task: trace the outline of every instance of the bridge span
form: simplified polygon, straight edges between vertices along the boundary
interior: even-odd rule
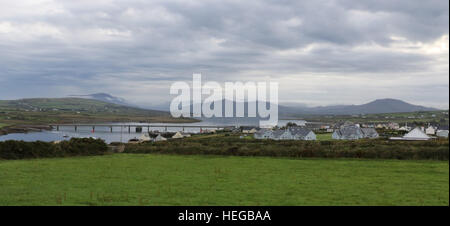
[[[151,128],[164,128],[164,131],[167,131],[168,128],[180,128],[180,131],[185,131],[186,128],[199,128],[201,132],[204,129],[231,129],[236,128],[235,126],[225,125],[172,125],[164,124],[160,125],[156,124],[51,124],[50,126],[58,131],[60,130],[60,127],[73,127],[76,132],[79,127],[88,127],[92,128],[92,131],[95,132],[96,127],[109,127],[112,133],[114,127],[124,128],[128,128],[128,132],[131,133],[131,128],[135,128],[136,132],[142,132],[142,128],[146,128],[149,133]]]

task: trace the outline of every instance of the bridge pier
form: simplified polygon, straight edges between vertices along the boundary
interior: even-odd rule
[[[110,131],[112,134],[113,130],[113,127],[111,125],[110,127]]]
[[[77,126],[75,124],[74,129],[76,133],[77,131]]]
[[[131,133],[131,126],[128,126],[128,133]]]
[[[59,125],[57,125],[56,128],[57,131],[59,131]]]

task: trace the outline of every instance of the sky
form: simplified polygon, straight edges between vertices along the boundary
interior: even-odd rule
[[[150,106],[170,101],[174,96],[169,93],[171,84],[177,81],[192,81],[192,73],[201,73],[204,82],[213,81],[220,82],[273,81],[279,83],[279,102],[303,103],[312,106],[342,104],[360,104],[382,98],[394,98],[426,106],[449,109],[449,0],[366,0],[313,0],[309,1],[289,0],[232,0],[228,1],[196,0],[128,0],[124,1],[102,0],[22,0],[18,1],[0,0],[0,99],[11,99],[35,97],[64,97],[70,95],[98,93],[103,92],[124,98],[133,103]]]

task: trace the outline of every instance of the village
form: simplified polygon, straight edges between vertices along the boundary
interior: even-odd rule
[[[287,125],[281,127],[261,128],[254,126],[242,126],[231,129],[227,128],[223,129],[206,129],[202,130],[198,133],[191,133],[179,131],[177,132],[163,132],[155,131],[144,133],[139,138],[130,139],[128,143],[157,142],[175,139],[181,139],[193,136],[199,136],[207,134],[224,133],[238,134],[240,138],[280,140],[302,140],[306,141],[321,140],[325,137],[330,140],[346,140],[373,139],[406,140],[428,140],[440,138],[448,138],[449,130],[448,125],[434,125],[428,122],[427,126],[409,125],[406,123],[402,125],[395,122],[372,124],[363,123],[361,124],[348,121],[331,124],[329,123],[306,123],[303,125],[298,125],[294,123],[287,123]],[[319,135],[322,139],[317,139]]]

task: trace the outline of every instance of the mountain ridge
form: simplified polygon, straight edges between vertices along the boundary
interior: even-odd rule
[[[408,103],[402,100],[391,98],[381,98],[364,104],[356,105],[333,105],[325,106],[309,107],[301,103],[289,103],[288,105],[278,104],[280,116],[317,115],[343,115],[364,114],[395,113],[423,111],[435,111],[440,109],[422,106]],[[169,102],[159,105],[139,106],[129,103],[123,98],[118,97],[105,93],[94,93],[96,94],[80,95],[69,95],[83,98],[94,99],[102,101],[126,106],[142,108],[143,109],[163,111],[169,111]],[[248,102],[244,102],[247,109]],[[221,100],[224,103],[225,98]],[[235,104],[239,102],[233,101]],[[191,105],[191,111],[192,109],[192,103]]]

